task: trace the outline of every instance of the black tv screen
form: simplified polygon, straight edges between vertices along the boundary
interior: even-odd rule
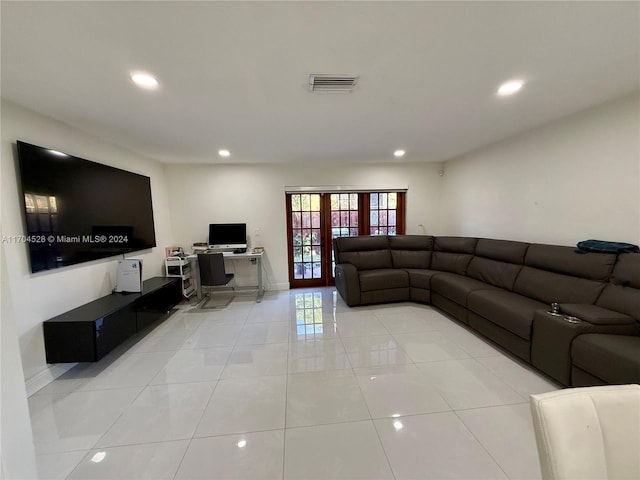
[[[149,177],[130,172],[45,148],[18,141],[17,145],[26,233],[22,239],[28,244],[31,269],[34,273],[149,248],[156,246],[150,181]]]
[[[217,248],[246,247],[246,223],[228,223],[224,224],[209,224],[209,246]]]

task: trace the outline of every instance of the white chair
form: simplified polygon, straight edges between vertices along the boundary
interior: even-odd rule
[[[640,479],[640,385],[613,385],[600,387],[573,388],[531,396],[531,408],[543,479],[548,480],[636,480]]]

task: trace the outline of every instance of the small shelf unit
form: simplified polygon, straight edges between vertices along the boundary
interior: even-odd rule
[[[192,274],[192,264],[190,260],[186,258],[175,256],[165,257],[165,269],[166,277],[173,278],[180,278],[182,283],[182,293],[185,298],[189,298],[195,294],[196,292],[194,281]]]

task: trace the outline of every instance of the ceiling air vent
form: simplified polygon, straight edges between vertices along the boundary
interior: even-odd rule
[[[309,74],[309,92],[349,93],[352,92],[356,85],[359,77],[355,75],[315,74]]]

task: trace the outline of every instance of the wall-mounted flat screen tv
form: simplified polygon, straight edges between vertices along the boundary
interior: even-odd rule
[[[209,248],[247,248],[246,229],[246,223],[226,223],[224,224],[209,224]]]
[[[22,238],[28,246],[31,269],[33,273],[71,265],[149,248],[156,246],[150,181],[149,177],[137,174],[45,148],[18,141],[19,174],[26,232]]]

